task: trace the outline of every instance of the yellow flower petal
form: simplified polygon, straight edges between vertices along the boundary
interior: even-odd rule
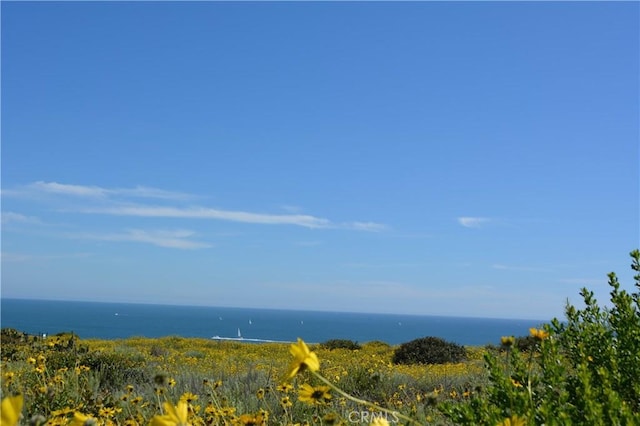
[[[1,426],[14,426],[18,424],[20,417],[23,405],[23,395],[16,395],[18,396],[8,397],[4,398],[1,403],[1,407],[0,420]]]
[[[180,401],[177,406],[172,406],[174,405],[166,401],[163,405],[165,413],[164,415],[157,415],[152,418],[150,424],[152,426],[190,426],[188,419],[188,403],[184,401]]]
[[[290,346],[290,353],[293,355],[294,359],[288,371],[286,378],[288,380],[294,377],[299,372],[304,370],[305,368],[311,371],[316,371],[320,369],[320,364],[316,354],[310,350],[306,344],[302,339],[298,338],[298,342]]]
[[[84,426],[88,424],[95,424],[97,423],[96,419],[91,417],[91,416],[86,415],[79,412],[74,412],[74,415],[72,420],[70,421],[69,426]]]
[[[546,331],[542,329],[530,328],[530,335],[538,340],[543,340],[549,337],[549,333]]]

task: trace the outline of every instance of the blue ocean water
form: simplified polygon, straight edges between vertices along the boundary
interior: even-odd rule
[[[258,340],[293,341],[300,337],[309,342],[321,342],[331,339],[348,339],[362,343],[377,340],[393,344],[398,344],[422,337],[433,336],[464,345],[499,344],[501,336],[509,335],[520,336],[528,334],[529,328],[539,326],[544,321],[433,316],[400,315],[234,308],[112,303],[0,299],[0,326],[12,328],[32,334],[52,334],[71,331],[83,338],[115,339],[140,336],[153,338],[174,335],[189,337],[211,338],[215,336],[223,338],[242,338],[248,341]]]

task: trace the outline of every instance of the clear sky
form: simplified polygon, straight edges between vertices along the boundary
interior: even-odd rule
[[[544,319],[562,315],[565,301],[579,302],[578,290],[585,285],[606,300],[608,272],[616,271],[627,288],[631,289],[630,251],[639,247],[639,4],[635,2],[474,2],[312,2],[153,2],[2,2],[2,297],[154,303]]]

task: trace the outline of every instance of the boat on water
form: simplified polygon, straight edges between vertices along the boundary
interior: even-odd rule
[[[284,340],[265,339],[257,338],[247,338],[243,337],[239,327],[237,330],[237,337],[224,337],[219,335],[215,335],[211,337],[212,340],[223,341],[239,341],[253,343],[293,343],[295,342]]]

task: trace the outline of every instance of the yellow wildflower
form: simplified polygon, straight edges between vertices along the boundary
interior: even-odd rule
[[[188,419],[188,404],[184,401],[179,401],[177,406],[174,407],[171,403],[167,402],[163,405],[165,413],[164,415],[157,415],[152,418],[150,422],[150,426],[190,426]]]
[[[508,347],[512,346],[515,342],[515,337],[513,336],[502,336],[501,339],[501,344],[504,346]]]
[[[265,389],[261,388],[259,389],[258,389],[256,393],[256,397],[259,399],[263,399],[265,394]]]
[[[283,408],[287,408],[292,406],[293,404],[288,396],[286,396],[282,398],[281,397],[280,404]]]
[[[78,375],[84,372],[90,371],[90,367],[83,365],[79,365],[81,366],[75,367],[75,373]]]
[[[15,373],[13,372],[5,372],[4,375],[4,379],[7,385],[10,385],[13,381],[15,377]]]
[[[308,369],[311,371],[315,371],[319,370],[320,366],[317,356],[314,352],[311,352],[306,344],[302,339],[298,338],[297,344],[291,344],[290,353],[295,357],[287,373],[286,380],[293,378],[298,372]]]
[[[373,426],[389,426],[389,423],[387,419],[381,416],[377,416],[371,421],[370,425]]]
[[[515,415],[505,419],[504,420],[496,425],[497,426],[526,426],[526,422],[524,418]]]
[[[186,392],[180,397],[180,401],[182,401],[190,404],[198,399],[198,395],[194,394],[190,392]]]
[[[3,426],[14,426],[18,424],[20,418],[23,405],[23,396],[21,395],[10,397],[6,397],[2,400],[1,405],[0,421]]]
[[[302,402],[306,402],[310,404],[324,404],[330,402],[331,398],[331,394],[329,392],[330,388],[327,386],[320,386],[314,387],[310,385],[305,383],[301,387],[298,392],[298,399]]]
[[[265,418],[260,414],[253,415],[251,414],[242,414],[238,419],[238,423],[242,425],[253,426],[260,426],[265,424]]]
[[[340,422],[340,418],[337,413],[333,412],[332,412],[325,414],[322,419],[323,424],[332,425],[341,423]]]
[[[99,416],[103,418],[110,418],[114,417],[117,413],[121,412],[123,410],[120,408],[107,407],[103,407],[99,409]]]
[[[538,340],[543,340],[549,337],[549,333],[546,331],[542,329],[530,328],[530,332],[531,336],[532,336]]]
[[[293,386],[287,383],[283,383],[285,384],[278,385],[276,388],[276,390],[282,392],[287,393],[293,389]]]

